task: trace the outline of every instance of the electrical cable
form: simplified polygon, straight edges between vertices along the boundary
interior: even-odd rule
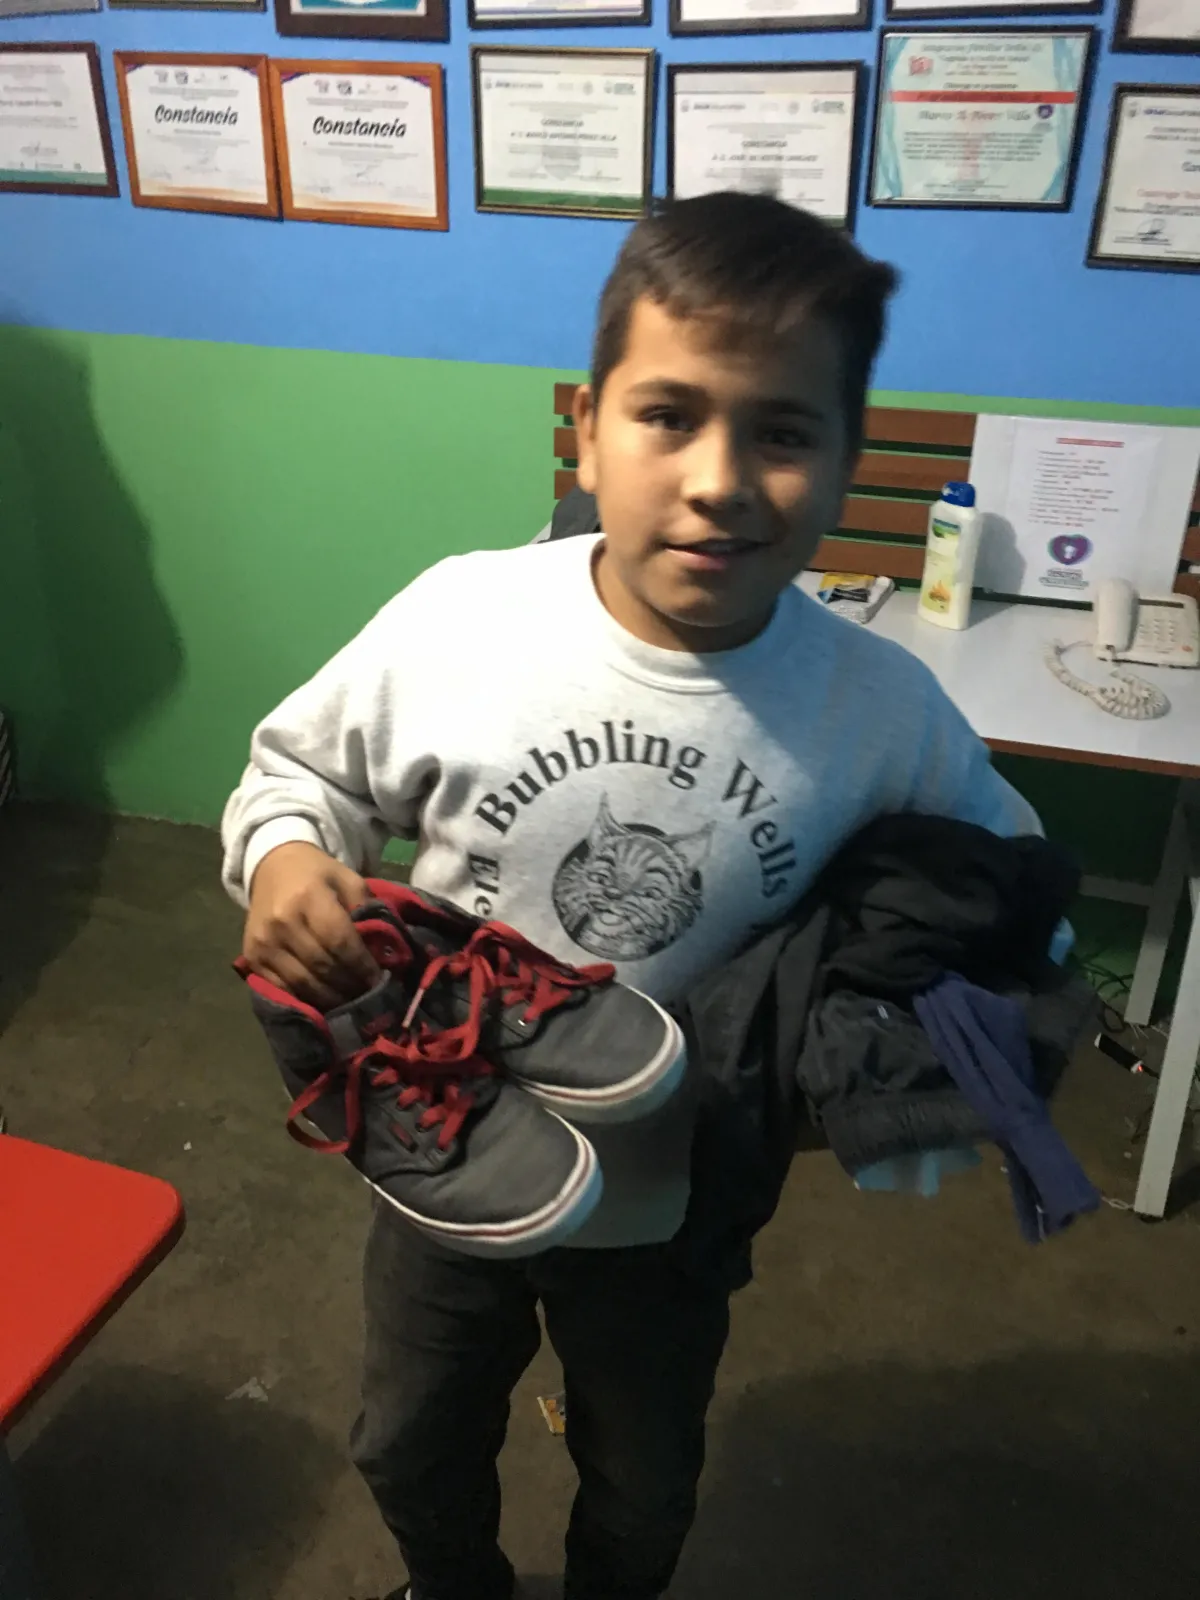
[[[1054,640],[1048,645],[1045,657],[1046,664],[1051,673],[1069,688],[1091,700],[1109,714],[1131,720],[1149,720],[1161,718],[1170,711],[1170,701],[1162,690],[1145,680],[1113,668],[1109,683],[1101,685],[1092,684],[1074,674],[1067,666],[1064,659],[1066,652],[1087,641],[1069,641]],[[1110,650],[1107,660],[1115,664],[1115,655]]]

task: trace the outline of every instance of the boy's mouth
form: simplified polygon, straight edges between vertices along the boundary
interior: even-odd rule
[[[667,550],[683,564],[692,571],[718,573],[726,570],[733,564],[742,558],[760,551],[763,547],[760,541],[732,538],[709,538],[689,544],[670,545]]]

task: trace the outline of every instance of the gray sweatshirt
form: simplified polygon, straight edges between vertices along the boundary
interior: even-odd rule
[[[592,538],[449,558],[421,575],[315,676],[262,722],[252,737],[251,761],[225,812],[225,885],[243,904],[256,865],[284,841],[307,840],[362,872],[371,871],[389,834],[420,841],[412,883],[519,928],[532,941],[569,962],[613,961],[624,982],[667,1002],[793,906],[844,840],[881,813],[910,810],[973,821],[1003,835],[1039,829],[1035,814],[990,766],[988,752],[924,666],[906,652],[788,587],[765,631],[740,650],[702,656],[653,648],[625,632],[603,609],[591,581]],[[672,1236],[686,1206],[691,1093],[688,1088],[645,1124],[590,1132],[605,1170],[605,1200],[576,1241],[582,1245],[646,1244]]]

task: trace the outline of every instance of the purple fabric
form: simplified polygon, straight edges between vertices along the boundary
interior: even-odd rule
[[[1037,1092],[1024,1015],[1015,1002],[970,984],[958,974],[950,974],[914,1000],[915,1009],[939,1060],[1005,1154],[1014,1207],[1023,1236],[1034,1243],[1065,1228],[1078,1214],[1098,1208],[1100,1196],[1051,1122],[1046,1104]]]

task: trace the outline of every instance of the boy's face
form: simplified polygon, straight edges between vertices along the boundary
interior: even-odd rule
[[[722,349],[719,327],[704,319],[680,320],[644,298],[633,307],[623,357],[607,377],[598,407],[586,385],[576,397],[580,486],[597,496],[604,538],[595,573],[599,594],[610,613],[635,636],[659,646],[703,652],[733,648],[753,638],[767,624],[780,591],[806,566],[821,538],[835,527],[853,466],[843,408],[842,357],[837,334],[821,316],[810,319],[772,350]]]

